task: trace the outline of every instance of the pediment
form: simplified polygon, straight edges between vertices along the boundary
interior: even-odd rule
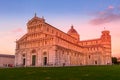
[[[45,21],[44,18],[34,17],[30,20],[29,20],[27,24],[30,25],[32,25],[40,23]]]
[[[27,34],[26,34],[18,40],[16,41],[18,42],[22,42],[27,40]]]

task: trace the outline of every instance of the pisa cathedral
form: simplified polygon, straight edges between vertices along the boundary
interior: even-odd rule
[[[44,18],[40,18],[35,15],[32,19],[28,21],[27,26],[27,33],[20,38],[20,39],[16,41],[15,60],[15,65],[18,66],[71,66],[90,65],[105,65],[112,64],[111,59],[111,39],[110,32],[107,30],[102,31],[100,38],[89,40],[85,40],[81,41],[78,33],[74,28],[72,25],[70,29],[69,29],[67,33],[66,33],[47,23]]]

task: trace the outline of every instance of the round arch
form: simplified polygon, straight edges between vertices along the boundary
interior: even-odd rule
[[[31,52],[31,64],[32,66],[36,66],[37,58],[37,53],[35,49],[34,48]]]

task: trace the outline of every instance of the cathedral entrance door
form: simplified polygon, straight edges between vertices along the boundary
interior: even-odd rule
[[[43,64],[46,65],[47,65],[47,57],[44,57],[43,60]]]
[[[25,58],[23,58],[23,65],[24,67],[26,63],[25,62]]]
[[[95,61],[95,64],[97,64],[97,61]]]
[[[35,66],[36,64],[36,55],[32,55],[32,66]]]

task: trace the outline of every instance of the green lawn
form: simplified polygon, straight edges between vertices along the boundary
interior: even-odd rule
[[[120,67],[119,65],[117,66],[88,66],[72,67],[38,67],[34,68],[36,67],[22,68],[12,68],[0,69],[0,80],[119,80],[120,78]]]

